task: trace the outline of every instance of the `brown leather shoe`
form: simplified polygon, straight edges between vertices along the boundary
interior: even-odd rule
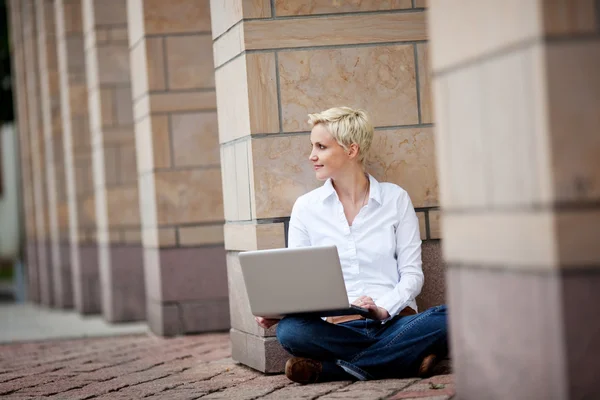
[[[315,383],[317,382],[322,371],[322,366],[321,362],[312,359],[299,357],[294,357],[287,360],[285,367],[285,375],[291,380],[298,383],[303,384]]]
[[[418,375],[421,378],[427,378],[432,376],[433,374],[434,369],[438,361],[438,357],[434,354],[430,354],[423,359],[419,368]]]

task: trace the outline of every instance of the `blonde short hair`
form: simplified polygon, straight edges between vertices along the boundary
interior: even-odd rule
[[[359,146],[358,158],[359,162],[364,163],[372,142],[374,131],[373,127],[366,112],[362,110],[356,110],[349,107],[334,107],[319,113],[308,114],[309,120],[309,124],[314,127],[319,124],[323,124],[335,139],[344,149],[348,150],[349,146],[354,143]]]

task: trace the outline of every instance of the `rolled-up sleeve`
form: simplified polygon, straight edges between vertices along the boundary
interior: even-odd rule
[[[302,212],[303,214],[302,196],[296,200],[291,213],[288,231],[288,241],[287,248],[307,247],[311,245],[309,235],[306,227],[303,221]]]
[[[395,316],[420,294],[424,281],[424,277],[422,269],[421,248],[421,242],[418,219],[408,194],[404,195],[399,200],[398,208],[399,212],[399,222],[396,232],[396,243],[397,265],[400,280],[393,289],[386,293],[377,301],[377,305],[387,310],[391,317]]]

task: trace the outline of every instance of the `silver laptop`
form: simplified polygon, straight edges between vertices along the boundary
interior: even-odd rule
[[[251,251],[240,253],[239,258],[252,313],[255,316],[272,317],[301,314],[319,316],[361,315],[368,316],[369,310],[349,304],[338,253],[336,246],[319,246],[298,248]]]

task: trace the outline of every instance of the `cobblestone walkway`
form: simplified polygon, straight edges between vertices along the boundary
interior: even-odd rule
[[[425,380],[410,379],[361,382],[337,382],[302,386],[292,383],[282,375],[265,375],[234,363],[230,357],[229,338],[227,334],[208,334],[167,339],[146,335],[141,335],[0,345],[0,398],[15,399],[36,399],[41,398],[64,399],[242,399],[323,399],[416,399],[443,400],[452,398],[454,391],[452,376],[439,376]]]

